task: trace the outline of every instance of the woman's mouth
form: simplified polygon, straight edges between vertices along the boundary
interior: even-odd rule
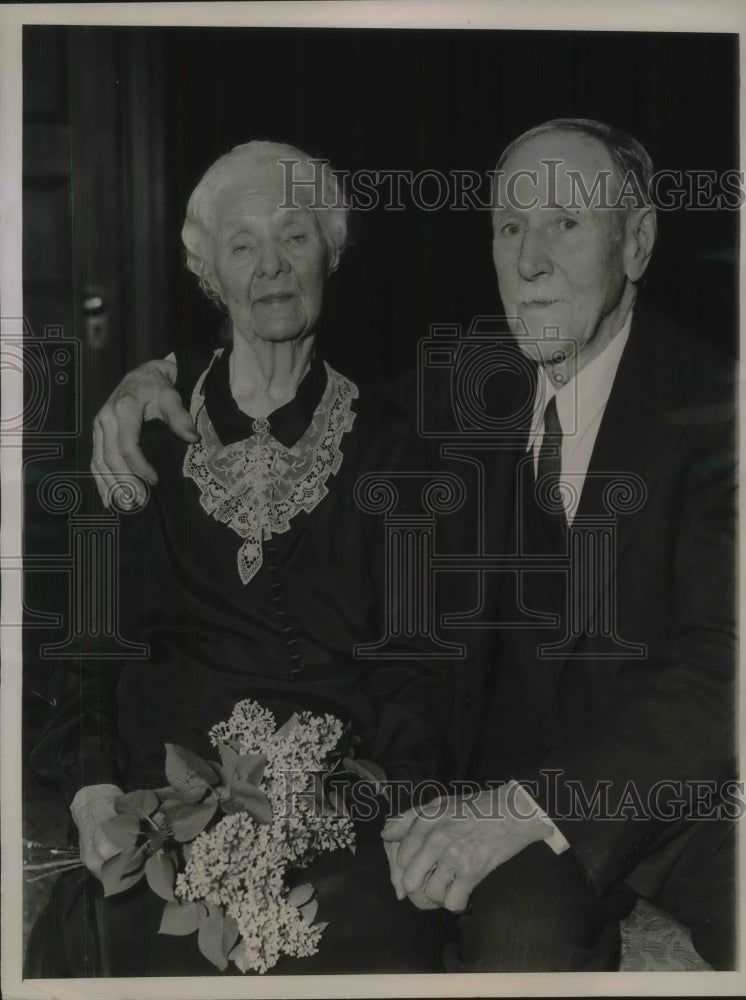
[[[282,304],[294,298],[294,294],[289,292],[283,293],[275,293],[260,297],[254,301],[257,303],[271,305]]]

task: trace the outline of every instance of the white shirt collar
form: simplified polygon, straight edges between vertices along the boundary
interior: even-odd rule
[[[546,406],[553,396],[557,396],[557,411],[563,435],[563,456],[566,448],[571,452],[600,411],[604,409],[608,400],[619,363],[628,339],[631,326],[632,314],[631,310],[622,328],[602,351],[572,379],[559,388],[549,379],[543,366],[539,367],[532,425],[527,451],[535,446],[538,438],[543,437],[544,413]]]

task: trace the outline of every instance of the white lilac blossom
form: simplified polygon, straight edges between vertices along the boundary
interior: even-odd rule
[[[250,968],[262,973],[273,967],[282,955],[301,957],[316,954],[325,924],[311,924],[315,910],[292,904],[285,878],[287,870],[306,867],[321,852],[354,846],[354,829],[350,819],[344,812],[321,808],[315,794],[315,773],[326,770],[342,735],[343,725],[331,715],[320,717],[301,711],[276,732],[273,714],[250,699],[237,703],[229,720],[213,727],[209,735],[214,745],[229,743],[241,754],[261,754],[268,758],[260,786],[273,808],[270,824],[259,823],[247,812],[231,813],[193,839],[185,870],[177,876],[174,892],[181,900],[222,906],[226,915],[236,921],[240,940],[229,956],[243,972]]]

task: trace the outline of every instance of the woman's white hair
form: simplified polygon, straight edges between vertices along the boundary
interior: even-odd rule
[[[251,177],[252,172],[286,161],[283,165],[286,180],[285,201],[304,206],[312,212],[327,248],[328,274],[336,270],[347,241],[347,210],[339,182],[328,162],[314,157],[288,144],[262,140],[254,140],[236,147],[215,161],[204,174],[190,196],[181,235],[186,251],[186,266],[197,276],[201,288],[210,299],[223,303],[215,284],[212,241],[215,205],[222,190],[237,181]]]

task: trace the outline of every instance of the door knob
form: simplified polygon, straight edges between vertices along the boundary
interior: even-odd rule
[[[108,335],[108,326],[106,300],[102,289],[86,288],[82,304],[85,321],[85,337],[87,346],[93,350],[101,350],[106,346]]]

